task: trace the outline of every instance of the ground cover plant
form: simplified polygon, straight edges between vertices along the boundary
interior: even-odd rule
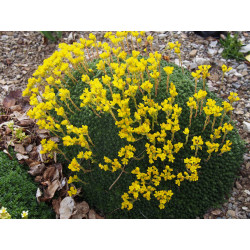
[[[9,159],[7,154],[0,150],[0,208],[1,206],[0,214],[0,218],[6,218],[19,219],[28,217],[32,219],[46,219],[53,218],[54,214],[50,207],[47,204],[43,203],[38,204],[36,197],[37,186],[31,176],[27,172],[28,169],[27,166],[21,164],[15,159],[13,154],[13,159],[11,160]]]
[[[82,197],[93,207],[108,218],[193,218],[203,215],[209,208],[220,205],[231,189],[242,160],[244,145],[231,118],[233,103],[239,99],[236,93],[231,93],[227,101],[223,101],[206,88],[206,79],[209,75],[210,65],[202,65],[192,74],[182,67],[181,45],[178,41],[167,43],[168,57],[153,51],[153,36],[146,37],[144,32],[108,32],[104,35],[108,42],[97,42],[94,35],[90,34],[89,39],[80,39],[80,43],[60,44],[59,49],[41,65],[29,80],[27,88],[22,95],[30,97],[30,104],[34,106],[27,114],[37,120],[38,128],[50,130],[52,134],[61,139],[59,143],[52,140],[42,140],[42,154],[52,157],[56,154],[60,155],[59,159],[64,163],[65,173],[72,174],[67,181],[70,185],[69,196],[75,197],[78,193],[77,188],[82,187]],[[171,51],[179,58],[180,66],[170,63]],[[231,69],[223,64],[222,69],[223,74]]]

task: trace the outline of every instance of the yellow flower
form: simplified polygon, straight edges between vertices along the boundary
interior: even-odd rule
[[[69,196],[71,197],[71,196],[76,194],[77,193],[77,189],[74,187],[70,187],[70,190],[68,192]]]
[[[150,35],[147,37],[147,41],[150,43],[152,43],[153,39],[154,39],[153,36]]]
[[[223,72],[223,73],[228,72],[233,69],[231,68],[233,67],[228,67],[227,69],[227,66],[223,64],[221,67]]]
[[[236,101],[240,100],[240,98],[239,98],[237,93],[233,92],[230,92],[230,96],[228,98],[231,104]]]
[[[76,159],[77,158],[73,158],[73,159],[69,165],[68,167],[71,171],[75,171],[79,172],[80,170],[80,166]]]
[[[174,67],[167,66],[162,69],[166,72],[167,76],[168,75],[172,74],[174,69]]]

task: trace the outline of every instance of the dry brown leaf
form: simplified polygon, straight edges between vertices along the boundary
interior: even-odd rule
[[[91,209],[88,214],[88,218],[91,219],[96,219],[96,214],[94,210],[92,209]]]
[[[27,153],[22,144],[14,144],[14,151],[16,152],[24,155],[27,154]]]
[[[21,111],[22,109],[20,105],[13,105],[15,106],[11,106],[10,109],[12,112],[17,111]]]
[[[45,159],[45,156],[39,152],[42,150],[42,146],[40,143],[40,145],[36,147],[37,152],[39,155],[39,157],[42,163],[43,162],[45,161],[44,157]]]
[[[15,90],[9,91],[11,92],[7,95],[10,97],[16,99],[21,99],[22,97],[22,90],[20,89]]]
[[[52,201],[52,205],[53,209],[58,217],[59,215],[59,211],[60,205],[62,198],[60,197],[57,199],[53,199]]]
[[[30,168],[31,169],[27,172],[30,174],[33,176],[34,176],[42,174],[45,168],[45,167],[44,163],[43,163],[36,165]]]
[[[36,197],[39,204],[42,196],[42,190],[41,192],[40,188],[38,188],[36,193]]]
[[[18,126],[25,127],[32,126],[34,123],[35,122],[31,119],[23,119],[25,120],[20,120],[18,124],[20,125]]]
[[[16,118],[19,122],[25,120],[30,120],[30,116],[29,118],[26,113],[22,113],[17,111],[14,111],[12,115],[12,116]]]
[[[8,155],[9,159],[12,160],[13,158],[10,154],[5,148],[3,151],[3,152]]]
[[[96,219],[103,219],[105,218],[101,216],[96,213]]]
[[[46,180],[50,180],[51,182],[54,178],[55,172],[56,172],[56,168],[54,166],[50,166],[44,171],[43,175],[43,179]]]
[[[216,216],[220,215],[222,212],[221,210],[217,209],[211,212],[211,213]]]
[[[53,181],[49,186],[48,184],[48,188],[45,190],[44,195],[45,198],[49,199],[53,198],[54,195],[58,188],[59,186],[60,188],[60,182],[57,180]]]
[[[16,101],[14,98],[6,97],[5,97],[3,101],[3,105],[5,108],[9,108],[15,105]]]
[[[29,156],[18,153],[17,152],[16,157],[18,160],[19,161],[24,160],[29,158]]]
[[[87,202],[83,201],[84,202],[78,203],[76,205],[76,213],[78,213],[87,214],[89,211],[89,206]]]
[[[42,176],[36,176],[34,180],[36,182],[40,183],[42,179]]]
[[[59,210],[60,218],[61,219],[69,219],[72,215],[73,211],[75,207],[75,202],[73,198],[68,196],[69,197],[66,197],[61,201]]]

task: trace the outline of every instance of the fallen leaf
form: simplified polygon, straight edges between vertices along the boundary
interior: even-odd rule
[[[16,89],[18,90],[14,90],[10,91],[9,95],[8,96],[15,99],[21,99],[22,97],[22,90],[20,89]]]
[[[250,54],[245,57],[249,63],[250,61]]]
[[[31,169],[27,172],[30,174],[33,176],[34,176],[42,174],[45,168],[45,167],[44,163],[43,163],[36,165],[30,168]]]
[[[17,111],[15,111],[14,110],[13,115],[19,122],[25,120],[30,120],[30,118],[25,114],[27,113],[21,113]]]
[[[12,112],[17,111],[21,111],[22,109],[20,105],[13,105],[15,106],[11,106],[10,109]]]
[[[81,203],[77,203],[76,206],[76,211],[79,212],[84,213],[82,214],[87,214],[89,211],[89,206],[87,202],[83,201]]]
[[[42,191],[38,188],[36,193],[36,197],[39,204],[40,202],[40,198],[42,195]]]
[[[75,202],[73,198],[68,196],[69,197],[66,197],[61,201],[59,211],[60,219],[69,219],[72,215],[73,211],[75,207]]]
[[[96,219],[105,219],[105,218],[97,214],[96,215]]]
[[[34,180],[36,182],[40,183],[42,179],[42,176],[36,176]]]
[[[29,158],[29,156],[18,153],[17,152],[16,157],[18,160],[19,161],[24,159],[24,160]]]
[[[14,144],[14,151],[23,155],[27,154],[27,153],[22,144]]]
[[[40,152],[42,150],[42,146],[40,143],[39,147],[38,145],[36,149],[39,155],[41,161],[44,162],[43,156],[44,157]]]
[[[49,199],[53,198],[54,195],[58,188],[59,186],[60,188],[60,182],[57,180],[56,180],[52,182],[45,191],[44,193],[44,197],[47,199]]]
[[[13,158],[10,154],[5,148],[3,151],[3,152],[8,155],[9,159],[12,160]]]
[[[5,97],[3,101],[3,105],[5,108],[9,108],[15,105],[16,101],[15,99],[7,97]]]
[[[52,183],[53,178],[54,180],[54,175],[56,171],[56,168],[53,166],[49,166],[44,172],[43,176],[44,180],[50,180]]]
[[[92,209],[91,209],[88,214],[88,218],[91,219],[96,219],[96,214],[94,210]]]
[[[211,212],[212,214],[217,216],[221,214],[223,212],[221,210],[217,209]]]
[[[20,120],[18,124],[19,126],[24,127],[28,127],[33,125],[34,123],[35,122],[31,119],[23,119],[25,120]]]
[[[60,204],[62,200],[62,198],[60,197],[57,199],[53,199],[52,201],[52,205],[54,212],[55,210],[56,215],[60,216],[59,215],[59,212]]]

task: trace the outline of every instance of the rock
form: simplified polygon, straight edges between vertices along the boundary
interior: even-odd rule
[[[8,40],[9,36],[5,35],[2,35],[1,38],[1,40]]]
[[[243,123],[243,130],[249,133],[250,133],[250,123],[249,123],[245,121]]]
[[[232,210],[228,210],[226,214],[228,217],[235,217],[236,216],[236,212]]]
[[[194,49],[196,50],[192,50],[189,54],[190,57],[195,57],[197,54],[198,50]]]
[[[167,37],[167,35],[165,34],[160,34],[158,35],[159,39],[163,39]]]
[[[248,75],[248,72],[247,71],[243,71],[241,72],[242,76],[244,76]]]
[[[208,54],[212,56],[215,56],[213,55],[217,54],[217,50],[213,49],[208,49]]]
[[[222,48],[221,47],[218,51],[219,55],[220,54],[222,53],[224,49]]]
[[[192,70],[198,68],[198,65],[195,63],[191,63],[190,66],[190,70]]]
[[[242,86],[241,85],[237,83],[233,83],[232,85],[234,88],[238,89]]]
[[[208,45],[213,48],[216,47],[217,43],[217,40],[213,41]]]
[[[245,46],[243,46],[241,47],[240,52],[245,53],[246,53],[250,51],[250,44],[249,44]]]
[[[247,209],[248,211],[248,207],[244,207],[246,206],[242,207],[242,209],[246,211]]]
[[[240,64],[237,68],[238,70],[242,70],[246,68],[245,64]]]
[[[199,66],[202,65],[206,65],[210,64],[210,60],[208,59],[196,57],[195,59],[195,63]]]
[[[211,81],[209,81],[208,80],[207,85],[210,91],[212,91],[212,92],[216,90],[216,89],[213,85]]]
[[[244,113],[244,111],[240,109],[236,109],[235,111],[234,109],[234,113],[238,115],[243,115]]]
[[[248,190],[244,190],[245,193],[249,195],[250,195],[250,191]]]

